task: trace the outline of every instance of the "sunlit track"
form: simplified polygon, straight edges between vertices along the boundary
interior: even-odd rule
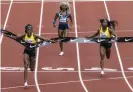
[[[81,82],[79,80],[77,81],[71,81],[57,82],[49,83],[39,84],[39,86],[53,85],[62,84],[76,83],[77,83]],[[15,89],[19,88],[23,88],[25,86],[17,86],[13,87],[9,87],[1,88],[2,90]],[[98,78],[97,79],[93,79],[83,80],[84,82],[95,81],[102,81],[104,79]],[[110,78],[106,78],[105,80],[114,80],[123,79],[123,77],[114,77]],[[34,87],[36,85],[29,85],[29,87]],[[133,76],[129,76],[126,78],[133,78]]]

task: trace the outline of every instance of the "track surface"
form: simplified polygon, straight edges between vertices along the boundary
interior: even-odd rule
[[[59,56],[60,49],[58,44],[54,44],[49,46],[40,48],[38,66],[38,81],[41,92],[84,92],[84,90],[79,79],[78,73],[77,58],[76,44],[72,44],[66,43],[64,47],[64,52],[65,52],[64,56]],[[105,68],[116,69],[118,70],[115,72],[106,72],[105,76],[102,78],[99,77],[100,73],[99,71],[91,71],[93,70],[86,71],[83,69],[90,69],[93,67],[99,67],[99,59],[100,61],[99,52],[99,44],[79,44],[79,48],[80,62],[82,74],[82,78],[86,87],[89,92],[131,92],[131,91],[123,78],[120,67],[114,43],[112,49],[112,55],[110,60],[105,60]],[[28,23],[33,24],[35,33],[38,33],[39,27],[40,18],[41,2],[39,3],[13,3],[8,20],[6,28],[7,29],[17,34],[21,34],[24,33],[24,26]],[[76,6],[77,28],[79,37],[82,37],[87,34],[81,32],[85,32],[89,35],[93,34],[99,27],[99,19],[107,16],[105,9],[104,2],[92,2],[75,2]],[[118,36],[132,36],[133,31],[133,12],[132,14],[133,6],[133,2],[115,2],[111,1],[106,3],[108,8],[109,14],[111,19],[115,19],[119,22],[119,26],[116,29]],[[10,71],[12,70],[6,71],[2,70],[2,92],[37,92],[34,80],[34,73],[30,72],[28,74],[28,84],[30,85],[28,89],[23,89],[23,71],[16,70]],[[2,44],[2,67],[23,67],[23,46],[5,37],[4,38]],[[44,37],[48,38],[57,37],[57,33],[57,29],[52,27],[52,21],[55,14],[59,9],[59,2],[44,2],[44,8],[43,15],[41,32]],[[118,46],[119,51],[123,65],[124,71],[127,78],[133,88],[133,75],[131,70],[128,70],[129,67],[133,67],[132,57],[133,53],[132,49],[133,45],[132,43],[119,43]],[[9,3],[7,4],[2,4],[2,26],[4,25],[6,17],[10,2],[1,2],[4,3]],[[65,70],[57,71],[58,67],[67,68],[73,68],[75,71],[69,71]],[[57,70],[42,70],[43,67],[51,67]],[[75,36],[75,27],[71,31],[70,36]],[[73,6],[71,2],[72,8],[72,16],[74,17]],[[132,30],[129,32],[125,30]],[[44,34],[48,32],[50,34]]]

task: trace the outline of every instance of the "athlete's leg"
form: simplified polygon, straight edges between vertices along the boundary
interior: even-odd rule
[[[33,71],[35,70],[35,56],[31,57],[30,58],[30,70]]]
[[[24,54],[24,82],[25,84],[23,85],[27,86],[27,81],[28,73],[29,61],[29,55],[25,53]]]
[[[68,29],[64,29],[66,30],[63,30],[63,37],[68,37]]]
[[[111,48],[107,48],[106,51],[106,55],[107,59],[109,59],[111,54]]]
[[[106,55],[107,59],[109,59],[111,54],[111,51],[112,43],[108,43],[108,44],[106,48]]]
[[[68,24],[62,24],[64,25],[59,25],[58,30],[59,39],[60,38],[67,37],[68,34],[66,30],[68,29]],[[61,52],[60,55],[63,55],[64,54],[63,49],[63,42],[61,40],[60,45]]]
[[[63,30],[58,29],[60,30],[58,30],[58,35],[61,40],[63,37]],[[60,49],[62,53],[63,51],[63,43],[64,42],[60,41]]]
[[[100,62],[100,66],[102,71],[104,70],[104,60],[106,52],[104,51],[106,51],[104,46],[100,45],[100,58],[101,58]]]

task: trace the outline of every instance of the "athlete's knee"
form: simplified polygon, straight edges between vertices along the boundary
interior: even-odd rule
[[[28,65],[24,65],[24,67],[27,71],[28,68]]]
[[[110,49],[107,51],[106,52],[106,56],[108,60],[110,57],[111,52]]]
[[[28,69],[29,65],[30,64],[25,63],[24,66],[25,69]]]
[[[102,53],[101,58],[102,61],[104,59],[104,55]]]

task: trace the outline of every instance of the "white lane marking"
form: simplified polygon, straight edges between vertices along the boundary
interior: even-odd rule
[[[122,74],[124,78],[125,81],[132,92],[133,92],[133,88],[132,87],[128,81],[125,75],[122,62],[120,54],[118,47],[117,42],[113,43],[115,44],[115,46],[118,58],[121,70],[122,70]],[[110,17],[109,12],[107,7],[106,0],[104,0],[104,4],[107,15],[108,19],[111,20]]]
[[[55,67],[57,68],[49,67],[42,67],[39,69],[40,70],[36,72],[79,72],[73,67]],[[0,71],[3,72],[23,72],[24,71],[24,67],[0,67]],[[97,72],[101,71],[101,68],[99,67],[93,67],[91,68],[86,68],[82,69],[81,73],[82,72]],[[105,72],[112,72],[116,73],[117,72],[122,72],[117,69],[108,68],[104,68]],[[127,72],[133,72],[132,69],[133,71],[133,67],[125,68],[129,71],[124,71]],[[30,68],[28,68],[28,69],[30,73]]]
[[[44,73],[44,72],[48,73],[52,72],[53,73],[75,73],[79,72],[75,70],[76,71],[71,71],[73,70],[69,71],[61,70],[63,71],[56,70],[58,71],[53,70],[51,71],[36,71],[39,73]],[[3,73],[23,73],[24,71],[19,70],[13,71],[9,71],[11,70],[7,71],[0,71]],[[86,72],[90,73],[94,73],[101,72],[100,70],[94,70],[90,71],[89,69],[87,72],[87,68],[85,71],[80,71],[83,73],[88,73]],[[121,73],[123,71],[112,71],[108,70],[107,72],[107,70],[104,72],[113,73]],[[129,73],[133,73],[133,71],[125,71],[123,72]],[[30,69],[29,72],[31,72]],[[131,70],[130,68],[129,70]],[[33,72],[32,71],[32,73],[33,73]]]
[[[5,22],[3,29],[5,29],[7,25],[8,20],[11,9],[12,8],[13,0],[11,0],[9,8],[7,14]],[[0,37],[0,46],[2,43],[3,37],[3,33]]]
[[[40,92],[42,91],[40,90],[37,78],[38,65],[39,55],[39,48],[37,48],[36,59],[35,69],[34,76],[35,80],[35,84],[37,88],[37,91]],[[41,5],[40,19],[39,30],[39,36],[41,36],[41,28],[42,24],[43,10],[44,4],[44,0],[42,0]]]
[[[49,83],[39,84],[39,86],[43,86],[52,85],[62,84],[75,83],[79,83],[81,81],[78,80],[76,81],[69,81],[61,82],[57,82]],[[91,82],[96,81],[109,80],[114,80],[123,79],[123,77],[114,77],[105,79],[101,78],[93,79],[83,80],[84,82],[88,82],[93,81]],[[1,88],[2,90],[15,89],[19,88],[23,88],[25,86],[17,86],[13,87],[9,87]],[[129,76],[126,78],[133,78],[133,76]],[[29,85],[27,86],[33,87],[36,85]]]
[[[131,68],[128,68],[128,70],[133,70],[133,67],[129,67]]]
[[[37,3],[41,3],[41,0],[25,0],[27,1],[21,0],[15,0],[14,4],[23,4],[27,3],[29,4],[32,3],[30,4],[34,3],[32,4]],[[77,2],[95,2],[99,1],[103,2],[104,0],[74,0]],[[121,2],[125,1],[128,2],[133,1],[133,0],[105,0],[107,1]],[[43,2],[61,2],[63,0],[46,0]],[[8,0],[2,0],[2,3],[0,4],[9,4],[9,2],[3,2],[6,1],[10,1]],[[67,0],[70,2],[72,2],[72,0]]]
[[[101,71],[101,68],[99,67],[93,67],[90,69],[84,69],[86,70],[97,71]],[[104,71],[117,71],[117,69],[108,68],[104,68]]]
[[[81,71],[80,59],[79,50],[79,44],[77,42],[76,45],[77,56],[78,70],[79,72],[78,73],[81,84],[83,87],[85,91],[85,92],[89,92],[88,91],[83,81]],[[74,15],[75,29],[75,36],[78,37],[77,24],[76,11],[75,0],[73,0],[73,9]]]
[[[13,0],[10,1],[9,9],[8,10],[3,29],[5,29],[7,25],[8,19],[9,18],[9,14],[10,14],[11,8],[12,8]],[[2,45],[1,44],[2,44],[3,37],[4,37],[3,34],[0,34],[0,67],[1,67],[1,62],[2,60],[1,60],[1,55],[3,54],[1,52]],[[1,80],[1,71],[0,71],[0,80]],[[1,1],[0,1],[0,6],[1,6]],[[1,83],[0,83],[0,88],[1,88]],[[0,28],[1,28],[1,24],[0,24]],[[1,21],[1,18],[0,18],[0,21]],[[0,9],[0,10],[2,10]],[[1,8],[1,7],[0,7]],[[1,15],[1,14],[0,14]],[[1,22],[0,22],[1,23]],[[0,30],[1,30],[1,29]]]

